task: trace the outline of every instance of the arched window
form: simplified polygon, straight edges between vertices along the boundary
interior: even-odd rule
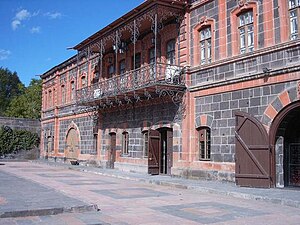
[[[200,37],[199,36],[200,44],[200,51],[201,65],[209,63],[211,63],[212,57],[212,53],[211,49],[212,43],[211,26],[207,27],[203,27],[205,28],[201,29],[199,33]]]
[[[123,155],[127,155],[129,152],[128,153],[129,140],[129,136],[128,131],[127,133],[126,131],[122,133],[122,153]]]
[[[254,34],[253,15],[253,11],[251,10],[252,11],[247,11],[242,13],[238,16],[239,24],[238,28],[239,32],[240,53],[252,52],[254,49]]]
[[[83,89],[86,85],[87,87],[87,81],[86,76],[82,76],[81,79],[81,86]]]
[[[76,92],[75,87],[75,82],[73,81],[71,81],[71,85],[70,83],[71,89],[70,98],[72,102],[75,98],[75,90]]]
[[[197,129],[198,133],[198,144],[199,156],[199,160],[210,160],[211,152],[211,133],[210,128],[206,127],[201,127]]]
[[[66,90],[65,85],[62,85],[61,88],[61,103],[64,104],[66,103]]]
[[[290,39],[293,40],[297,39],[298,37],[299,27],[299,23],[300,5],[300,0],[289,0],[289,11],[290,29]]]
[[[53,105],[53,99],[52,92],[50,89],[49,92],[48,97],[49,97],[48,101],[49,107],[52,107]]]

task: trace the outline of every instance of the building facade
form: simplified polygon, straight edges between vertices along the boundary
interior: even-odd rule
[[[155,174],[234,181],[240,186],[267,187],[300,186],[300,136],[298,131],[300,122],[299,79],[300,46],[299,37],[300,1],[296,0],[239,1],[211,0],[148,0],[74,47],[78,54],[43,74],[42,157],[69,162],[76,160],[82,163],[93,163],[104,167]]]

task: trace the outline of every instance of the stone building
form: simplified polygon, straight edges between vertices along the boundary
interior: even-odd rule
[[[300,107],[299,94],[299,69],[300,53],[299,36],[300,0],[268,0],[264,1],[228,0],[148,0],[74,47],[78,54],[43,74],[42,150],[42,156],[57,160],[87,162],[93,162],[104,167],[155,174],[163,174],[195,178],[215,179],[233,181],[242,186],[265,187],[300,186],[300,160],[299,111]]]

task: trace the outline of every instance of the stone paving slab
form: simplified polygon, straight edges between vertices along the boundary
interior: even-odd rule
[[[0,170],[15,176],[55,190],[59,193],[76,199],[83,202],[97,204],[102,211],[96,211],[76,213],[65,213],[54,215],[8,218],[0,218],[0,224],[12,224],[16,225],[33,224],[53,224],[57,225],[68,224],[73,225],[80,224],[97,225],[95,224],[140,225],[168,224],[177,225],[216,224],[221,225],[238,225],[243,224],[248,225],[262,225],[271,224],[273,225],[292,224],[298,225],[300,220],[300,209],[268,203],[262,201],[248,200],[233,197],[221,194],[213,194],[193,189],[186,184],[176,184],[178,188],[162,179],[170,179],[170,177],[164,176],[150,176],[143,174],[130,173],[127,175],[115,170],[106,170],[108,175],[98,175],[99,168],[91,168],[87,174],[87,167],[82,167],[86,173],[80,171],[80,166],[74,167],[78,171],[70,170],[68,164],[54,164],[52,165],[45,163],[36,164],[28,161],[28,163],[7,163],[5,167],[0,167]],[[74,177],[62,177],[40,176],[41,171],[25,171],[26,168],[30,168],[33,164],[41,166],[45,174],[54,174],[50,170],[54,168],[59,169],[61,174],[70,174]],[[153,179],[163,185],[152,185],[146,177]],[[73,186],[74,182],[92,183],[92,185],[85,185]],[[32,193],[31,201],[39,201],[35,197],[34,193]],[[145,182],[133,181],[133,179],[145,179]],[[19,168],[9,167],[14,165],[19,165]],[[95,181],[99,181],[100,185],[95,185]],[[180,179],[189,183],[190,180]],[[112,176],[119,176],[122,180]]]
[[[34,216],[57,215],[55,214],[70,212],[74,212],[97,211],[98,209],[96,205],[89,204],[70,197],[64,195],[52,189],[34,182],[24,179],[3,171],[0,171],[0,218]]]
[[[166,176],[159,175],[153,176],[146,174],[127,172],[116,170],[91,167],[76,165],[78,166],[73,166],[69,164],[51,162],[47,161],[40,160],[33,162],[40,163],[46,163],[46,164],[58,167],[64,167],[69,169],[74,170],[98,174],[101,175],[130,180],[148,183],[179,188],[186,189],[193,189],[201,192],[208,193],[220,194],[244,199],[248,199],[259,200],[276,204],[300,208],[300,188],[295,189],[285,188],[273,188],[269,189],[257,188],[249,188],[236,186],[235,183],[229,182],[214,181],[202,180],[193,180],[189,179]]]

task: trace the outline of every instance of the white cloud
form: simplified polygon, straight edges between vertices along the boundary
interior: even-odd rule
[[[13,19],[11,25],[13,30],[16,30],[22,23],[22,21],[29,19],[34,16],[37,16],[39,13],[39,11],[32,13],[30,12],[26,9],[22,9],[18,10]]]
[[[24,9],[20,10],[20,11],[16,13],[15,18],[17,20],[21,21],[26,19],[30,17],[31,17],[31,13],[27,10],[25,9]]]
[[[30,30],[31,33],[40,33],[41,29],[38,25],[37,27],[32,27]]]
[[[8,50],[0,49],[0,60],[4,60],[8,58],[9,56],[10,54],[11,56],[11,52]]]
[[[58,19],[62,17],[62,14],[58,12],[50,13],[52,12],[48,12],[44,14],[44,16],[49,17],[51,19]]]
[[[22,23],[18,20],[13,20],[11,24],[13,30],[16,30],[21,24]]]

